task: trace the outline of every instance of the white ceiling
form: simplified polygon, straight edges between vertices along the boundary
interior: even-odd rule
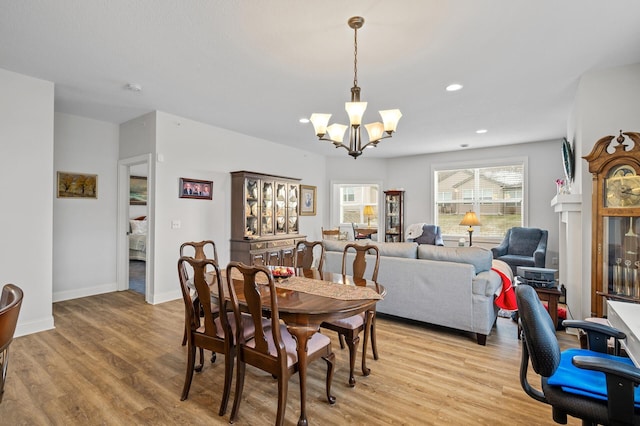
[[[363,100],[370,103],[363,122],[379,121],[377,110],[399,108],[404,112],[396,135],[363,155],[370,157],[390,157],[456,150],[463,144],[476,148],[561,138],[566,135],[567,124],[580,76],[589,71],[640,62],[640,0],[321,0],[0,0],[0,68],[55,82],[55,110],[119,124],[156,109],[249,135],[327,155],[346,155],[326,142],[318,142],[311,125],[297,122],[313,112],[333,113],[332,122],[349,122],[344,109],[353,81],[353,31],[345,24],[350,16],[364,16],[366,23],[358,33],[358,80]],[[451,82],[463,83],[464,90],[452,93],[443,89]],[[137,93],[123,89],[127,83],[140,84],[144,90]],[[474,133],[479,128],[489,129],[484,135]]]

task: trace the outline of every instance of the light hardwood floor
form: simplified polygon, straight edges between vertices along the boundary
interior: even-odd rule
[[[0,407],[0,424],[23,425],[172,425],[227,424],[232,400],[224,417],[217,416],[224,369],[221,354],[215,364],[206,363],[203,372],[195,374],[188,401],[180,401],[186,365],[186,349],[181,344],[183,325],[183,307],[181,299],[154,306],[144,303],[142,296],[130,290],[61,302],[53,304],[56,329],[14,339],[11,347],[10,362],[4,399]],[[372,373],[367,378],[356,372],[356,388],[348,387],[348,349],[341,350],[336,337],[331,332],[337,367],[331,389],[338,402],[330,407],[324,397],[325,362],[317,362],[310,365],[307,392],[308,419],[311,425],[468,425],[554,425],[549,407],[530,398],[521,390],[518,379],[521,342],[516,339],[516,326],[510,319],[500,318],[484,346],[477,345],[474,337],[466,333],[432,326],[414,325],[378,318],[379,361],[368,360]],[[275,422],[277,385],[273,378],[248,366],[238,425],[269,425]],[[298,379],[296,375],[290,382],[285,424],[295,425],[299,414]],[[577,346],[577,338],[558,331],[562,347]],[[574,418],[568,424],[580,424]]]

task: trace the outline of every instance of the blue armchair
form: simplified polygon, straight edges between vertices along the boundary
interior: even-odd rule
[[[419,244],[427,244],[439,246],[444,246],[444,242],[442,238],[440,226],[428,224],[424,224],[422,227],[422,234],[414,238],[407,238],[407,241],[413,241]]]
[[[514,276],[517,274],[516,270],[518,266],[538,267],[543,268],[545,267],[548,231],[536,228],[513,227],[507,231],[503,241],[499,246],[492,248],[493,258],[501,260],[507,263],[512,269]]]

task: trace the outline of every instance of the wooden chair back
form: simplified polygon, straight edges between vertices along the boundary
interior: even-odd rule
[[[13,339],[23,298],[23,291],[17,286],[13,284],[7,284],[3,287],[0,299],[0,402],[2,402],[2,398],[4,391],[4,386],[6,379],[8,364],[8,355],[9,347]]]
[[[192,333],[201,334],[215,339],[222,335],[221,342],[230,331],[227,315],[219,315],[223,330],[218,330],[214,320],[218,315],[220,305],[224,307],[225,303],[221,302],[217,307],[211,305],[211,290],[207,281],[207,275],[211,276],[212,284],[217,288],[218,294],[225,295],[225,289],[220,277],[220,271],[216,261],[212,259],[195,259],[191,257],[183,256],[178,260],[178,267],[180,282],[185,308],[188,313],[188,328]],[[194,297],[192,297],[188,282],[187,276],[192,276],[192,282],[195,290]],[[197,312],[194,302],[195,297],[201,301],[199,308],[200,312]],[[186,275],[181,272],[185,270],[189,271]],[[225,299],[219,296],[219,300],[223,301]],[[203,324],[205,329],[200,329]]]
[[[180,256],[186,256],[191,257],[197,260],[206,259],[212,259],[218,262],[218,256],[215,243],[211,240],[206,240],[198,242],[187,242],[183,243],[180,247]]]
[[[319,272],[323,270],[324,254],[325,249],[322,241],[301,241],[296,245],[295,268],[311,269],[315,266]]]
[[[340,234],[340,229],[329,229],[325,230],[324,228],[321,228],[322,232],[322,239],[333,240],[339,240]]]
[[[342,274],[347,274],[347,261],[349,253],[355,251],[355,256],[352,265],[352,271],[351,275],[356,279],[366,279],[365,274],[367,267],[367,260],[366,255],[368,254],[375,255],[375,260],[371,275],[368,279],[377,282],[380,259],[379,251],[377,246],[369,244],[367,245],[362,245],[350,243],[345,246],[343,253],[342,270]]]
[[[282,374],[282,365],[286,366],[286,349],[281,337],[276,288],[272,274],[268,268],[258,265],[251,266],[239,262],[231,261],[227,267],[227,290],[230,296],[231,306],[236,318],[240,318],[240,309],[238,297],[234,287],[232,275],[235,269],[243,275],[243,294],[246,301],[247,310],[252,319],[255,330],[254,345],[247,347],[243,334],[243,323],[236,320],[236,331],[238,346],[238,355],[254,366],[277,376]],[[264,325],[262,305],[265,298],[268,303],[271,313],[271,332],[267,334],[267,329]],[[277,352],[275,357],[269,352],[269,336],[272,336],[273,342]],[[266,278],[267,284],[257,283],[255,278],[259,274]]]

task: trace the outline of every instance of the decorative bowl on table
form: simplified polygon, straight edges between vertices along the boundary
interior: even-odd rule
[[[271,270],[273,277],[277,279],[279,278],[281,279],[288,278],[295,274],[295,272],[294,268],[290,267],[280,266],[272,266],[268,268]]]

